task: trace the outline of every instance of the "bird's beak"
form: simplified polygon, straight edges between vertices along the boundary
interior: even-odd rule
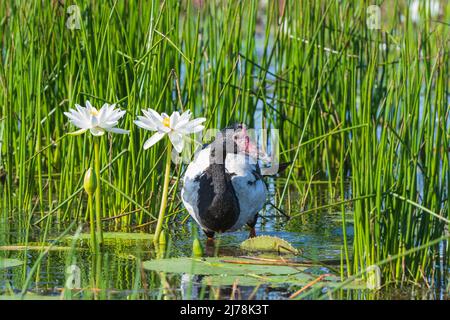
[[[264,162],[270,162],[271,158],[260,148],[258,148],[257,144],[252,141],[251,140],[249,136],[245,136],[245,147],[244,152],[251,157],[256,160],[260,160]]]

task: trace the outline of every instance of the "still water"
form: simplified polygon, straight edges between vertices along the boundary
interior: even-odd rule
[[[309,280],[297,282],[278,280],[274,283],[258,275],[245,275],[231,279],[212,277],[213,281],[206,275],[183,272],[172,273],[146,270],[142,262],[156,259],[188,257],[192,256],[193,229],[190,219],[184,220],[187,213],[183,212],[171,225],[165,252],[156,253],[150,240],[121,240],[107,241],[100,257],[94,257],[85,241],[64,240],[47,252],[40,249],[43,230],[33,226],[28,237],[28,250],[21,246],[28,235],[15,231],[3,232],[0,253],[2,257],[23,261],[21,265],[0,270],[0,295],[7,299],[24,291],[29,299],[159,299],[287,299],[304,288],[296,298],[313,299],[444,299],[448,296],[445,289],[436,290],[410,285],[401,287],[385,284],[378,290],[369,290],[363,282],[336,290],[336,281],[322,281],[315,283]],[[241,251],[239,244],[249,236],[246,230],[220,235],[214,245],[207,244],[205,235],[199,234],[204,250],[204,256],[229,257],[241,257],[250,256],[300,262],[313,262],[311,266],[302,269],[300,273],[313,279],[328,274],[339,280],[344,267],[340,262],[343,248],[343,238],[341,213],[332,211],[313,212],[290,220],[268,205],[262,213],[257,226],[257,234],[280,237],[302,251],[299,256],[280,256],[275,252],[271,256]],[[347,235],[350,246],[353,235],[351,208],[347,208]],[[58,237],[64,229],[61,225],[58,232],[55,226],[48,236],[48,245]],[[294,214],[302,209],[289,206],[290,213]],[[299,194],[292,193],[290,198],[296,198]],[[72,230],[68,235],[74,235],[76,227]],[[28,282],[28,290],[23,289]]]

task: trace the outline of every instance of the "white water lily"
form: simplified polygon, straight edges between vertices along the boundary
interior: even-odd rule
[[[144,149],[148,149],[163,138],[167,134],[173,146],[178,153],[182,152],[184,145],[184,139],[187,135],[198,132],[204,129],[203,122],[207,120],[204,118],[199,118],[191,120],[191,112],[188,110],[181,114],[178,112],[174,112],[170,117],[165,113],[160,114],[154,110],[149,108],[148,110],[142,110],[144,116],[138,116],[138,120],[134,121],[136,125],[144,129],[152,131],[156,131],[157,132],[144,143]]]
[[[125,113],[126,112],[115,107],[115,104],[110,105],[105,103],[99,110],[92,106],[90,102],[86,100],[86,107],[83,107],[77,104],[75,105],[76,109],[70,109],[69,112],[63,112],[69,119],[71,123],[81,129],[75,132],[75,134],[81,134],[90,129],[91,134],[95,136],[100,136],[107,132],[122,134],[129,134],[128,130],[121,129],[116,127],[120,118],[122,118]]]

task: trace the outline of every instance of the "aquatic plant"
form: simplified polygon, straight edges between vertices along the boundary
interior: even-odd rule
[[[87,99],[85,108],[77,104],[75,105],[76,109],[70,109],[69,112],[63,112],[69,119],[71,123],[81,129],[70,134],[76,135],[81,134],[89,130],[93,136],[101,136],[108,132],[122,134],[127,134],[130,132],[116,127],[119,120],[125,115],[125,111],[117,109],[114,104],[110,105],[106,103],[99,110],[91,105],[91,104]]]
[[[96,182],[100,177],[100,167],[99,144],[99,137],[103,135],[107,132],[122,134],[127,134],[130,132],[116,127],[120,119],[124,116],[125,112],[116,108],[115,104],[111,105],[105,103],[99,111],[94,107],[87,100],[85,108],[77,104],[75,105],[76,109],[70,109],[69,112],[63,112],[69,119],[71,123],[81,129],[70,134],[75,135],[79,135],[89,130],[94,137],[94,153],[95,179],[92,174],[85,177],[85,189],[91,189],[94,179],[96,184],[95,195],[95,203],[97,244],[100,246],[103,240],[102,234],[101,215],[101,184]],[[86,181],[90,185],[91,186],[87,186]],[[91,220],[91,229],[93,226]],[[93,241],[94,247],[96,245]]]
[[[156,131],[156,133],[144,143],[143,148],[148,149],[167,135],[170,141],[166,150],[167,155],[166,160],[164,177],[163,190],[160,209],[154,238],[154,242],[158,243],[165,216],[169,188],[170,172],[170,168],[172,156],[172,144],[178,154],[182,152],[186,139],[188,135],[202,131],[205,127],[201,124],[207,119],[203,118],[199,118],[191,120],[191,113],[189,109],[181,114],[175,110],[170,117],[165,113],[159,114],[154,110],[149,108],[148,110],[142,110],[144,116],[139,116],[135,123],[139,127],[151,131]]]
[[[143,146],[149,139],[147,132],[133,125],[134,117],[150,104],[159,115],[166,110],[182,110],[206,117],[205,128],[222,128],[236,121],[245,122],[250,127],[279,130],[280,161],[293,163],[276,181],[270,179],[271,201],[279,210],[268,207],[261,214],[263,223],[274,219],[277,226],[295,232],[303,228],[311,228],[321,235],[325,232],[321,226],[330,216],[340,224],[342,231],[334,237],[342,250],[342,280],[357,276],[372,278],[365,272],[369,266],[380,266],[382,284],[421,284],[447,287],[450,256],[448,243],[450,171],[449,73],[448,28],[449,12],[440,0],[439,10],[432,9],[437,1],[411,9],[418,1],[388,0],[377,5],[363,1],[181,1],[175,0],[79,1],[69,10],[70,2],[0,1],[0,234],[0,244],[26,246],[28,242],[47,243],[66,231],[68,224],[89,221],[85,213],[89,203],[83,195],[83,177],[93,162],[101,197],[94,195],[95,209],[107,231],[154,232],[159,221],[167,224],[166,233],[186,236],[189,221],[177,193],[184,165],[173,166],[171,185],[166,171],[172,143],[155,143],[144,152]],[[106,134],[117,125],[103,127],[94,125],[84,111],[80,114],[79,129],[104,136],[71,136],[64,113],[80,101],[116,102],[128,112],[121,125],[130,135]],[[35,283],[41,285],[39,278],[49,266],[32,257],[33,268],[14,268],[17,283],[26,290]],[[141,267],[133,263],[131,271],[118,264],[117,276],[126,278]],[[160,289],[160,279],[153,273],[148,282],[150,291]],[[321,291],[308,290],[297,297],[322,297]],[[137,288],[140,281],[125,285],[117,278],[118,287]],[[136,289],[132,297],[147,297]],[[344,293],[345,298],[362,296]],[[148,144],[160,139],[159,133]],[[164,222],[157,214],[164,211]],[[168,240],[167,255],[172,251]],[[23,260],[29,262],[25,249]]]

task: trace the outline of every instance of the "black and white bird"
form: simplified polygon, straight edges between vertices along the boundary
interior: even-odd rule
[[[267,189],[262,177],[258,163],[258,158],[268,158],[250,139],[245,124],[236,124],[220,131],[215,140],[201,150],[193,161],[189,164],[183,179],[183,187],[181,192],[182,200],[189,213],[202,229],[209,239],[213,239],[215,233],[235,231],[247,224],[250,228],[250,237],[255,237],[255,226],[258,217],[258,213],[263,207],[266,202]]]

